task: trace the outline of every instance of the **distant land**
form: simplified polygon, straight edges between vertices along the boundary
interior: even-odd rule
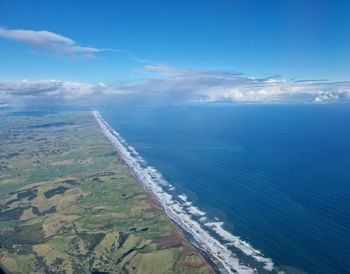
[[[214,273],[213,268],[200,252],[194,248],[166,215],[157,201],[136,179],[130,172],[118,153],[104,136],[90,112],[75,112],[73,113],[55,113],[40,115],[29,115],[25,113],[7,115],[1,114],[0,138],[0,266],[5,272],[12,273],[165,273]]]

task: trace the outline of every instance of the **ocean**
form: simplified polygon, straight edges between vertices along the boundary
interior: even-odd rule
[[[125,141],[131,150],[135,150],[133,155],[140,158],[144,167],[153,167],[167,183],[161,183],[164,192],[174,196],[173,200],[215,239],[228,249],[239,262],[239,272],[269,272],[273,261],[273,271],[280,270],[295,273],[302,271],[310,273],[350,273],[350,105],[246,105],[216,104],[211,105],[161,106],[110,106],[99,109],[101,116]],[[223,251],[216,255],[226,258]]]

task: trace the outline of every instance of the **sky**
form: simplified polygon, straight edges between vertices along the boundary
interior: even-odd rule
[[[0,104],[7,105],[27,96],[31,104],[34,95],[43,99],[42,95],[53,97],[59,101],[96,96],[113,96],[138,93],[147,94],[166,94],[167,100],[185,99],[192,102],[234,101],[245,102],[279,102],[287,100],[317,102],[343,101],[350,99],[350,27],[350,1],[301,0],[269,1],[236,0],[118,1],[80,1],[54,0],[50,1],[0,0]]]

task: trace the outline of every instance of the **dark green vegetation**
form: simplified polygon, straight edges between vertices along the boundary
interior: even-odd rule
[[[203,258],[183,237],[166,216],[150,194],[129,174],[125,165],[102,134],[90,113],[67,113],[42,116],[30,116],[21,115],[11,116],[1,115],[0,132],[0,264],[3,269],[12,273],[162,273],[212,273],[211,268]]]

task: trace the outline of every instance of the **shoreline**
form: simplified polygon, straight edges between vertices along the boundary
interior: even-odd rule
[[[192,218],[196,215],[190,213],[183,208],[186,201],[182,204],[171,194],[164,190],[164,183],[159,172],[155,168],[145,165],[145,162],[133,148],[127,145],[126,141],[102,118],[98,111],[91,111],[102,132],[118,152],[126,165],[127,165],[131,172],[146,189],[147,191],[152,193],[155,199],[159,202],[168,218],[178,227],[186,239],[197,249],[198,249],[210,265],[214,266],[214,271],[221,273],[256,273],[257,269],[248,265],[243,264],[239,258],[226,247],[228,246],[212,236],[211,231],[218,235],[225,240],[231,241],[234,246],[261,265],[264,270],[270,272],[275,270],[272,260],[263,256],[260,252],[238,237],[231,234],[222,228],[223,222],[202,222]],[[195,206],[190,207],[197,209]]]
[[[203,256],[195,249],[164,213],[161,206],[152,195],[137,181],[110,142],[103,136],[99,127],[89,112],[66,112],[49,115],[30,116],[25,115],[15,116],[7,115],[3,117],[1,137],[4,142],[2,173],[0,177],[1,202],[0,215],[0,267],[8,272],[25,273],[29,272],[102,273],[189,273],[208,274],[214,272]]]
[[[218,266],[207,253],[200,248],[196,242],[194,242],[193,237],[189,232],[185,230],[167,214],[163,206],[159,201],[154,193],[147,188],[142,181],[124,159],[122,155],[121,159],[130,173],[144,189],[151,197],[161,208],[163,213],[170,221],[175,227],[175,228],[193,248],[195,248],[199,253],[212,269],[214,274],[218,274],[222,273],[218,267]],[[116,148],[117,152],[121,154],[119,150]],[[101,128],[101,127],[97,120],[97,122],[99,127]],[[110,141],[108,137],[106,136],[109,141]],[[95,114],[94,117],[96,119]]]
[[[127,164],[124,160],[125,159],[121,158],[123,164],[131,176],[142,186],[144,191],[150,195],[150,199],[154,202],[159,206],[160,206],[162,212],[165,216],[171,223],[173,225],[174,225],[177,232],[181,234],[181,235],[188,244],[192,246],[195,250],[199,252],[199,253],[207,263],[209,266],[213,271],[213,273],[218,274],[222,273],[218,267],[215,263],[209,256],[209,255],[200,248],[193,240],[193,238],[191,234],[185,230],[180,226],[171,218],[169,216],[165,211],[163,207],[159,202],[155,195],[145,187],[145,186],[139,178],[135,175],[133,171]]]

